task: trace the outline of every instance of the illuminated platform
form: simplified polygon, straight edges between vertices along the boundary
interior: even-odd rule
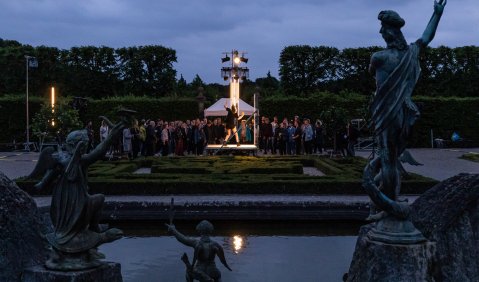
[[[222,145],[218,144],[213,144],[211,145],[206,145],[205,149],[207,153],[216,154],[217,150],[221,150],[217,153],[220,154],[239,153],[250,154],[256,155],[257,150],[258,152],[258,148],[256,145],[252,144],[240,144],[240,147],[235,144],[229,144],[222,147]]]

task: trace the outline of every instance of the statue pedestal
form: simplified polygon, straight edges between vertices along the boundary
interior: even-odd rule
[[[436,249],[435,243],[427,241],[413,244],[391,244],[372,240],[368,235],[372,224],[361,227],[353,257],[346,282],[348,281],[433,281],[433,259]]]
[[[45,268],[43,265],[35,266],[25,269],[22,278],[21,282],[63,282],[98,281],[119,282],[123,281],[121,273],[121,266],[119,263],[107,262],[105,264],[99,267],[80,271],[71,271],[67,272],[50,270]]]

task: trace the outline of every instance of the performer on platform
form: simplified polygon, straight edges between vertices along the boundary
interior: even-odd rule
[[[229,107],[228,109],[227,104],[224,105],[224,106],[227,112],[226,123],[227,134],[224,141],[223,140],[223,145],[226,145],[227,139],[228,141],[232,133],[235,135],[237,146],[240,146],[240,144],[236,126],[237,122],[237,121],[242,119],[244,115],[243,111],[240,116],[239,116],[237,112],[237,107],[233,104],[230,109]]]

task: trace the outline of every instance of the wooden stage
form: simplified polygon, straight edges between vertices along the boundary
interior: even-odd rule
[[[242,154],[247,154],[247,155],[251,154],[256,155],[257,151],[258,151],[258,147],[252,144],[240,144],[240,147],[235,144],[230,144],[223,146],[223,148],[217,153],[220,154],[233,154],[237,153]],[[220,149],[222,145],[218,144],[213,144],[211,145],[207,145],[205,148],[206,152],[209,153],[214,154]]]

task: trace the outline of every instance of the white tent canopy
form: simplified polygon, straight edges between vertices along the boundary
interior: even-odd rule
[[[224,107],[225,103],[229,108],[230,104],[230,99],[228,98],[221,98],[214,104],[208,108],[204,110],[204,115],[205,117],[210,116],[225,116],[227,115],[227,111]],[[245,102],[243,100],[239,99],[239,113],[244,112],[245,117],[253,114],[255,110],[254,107],[251,106]]]

